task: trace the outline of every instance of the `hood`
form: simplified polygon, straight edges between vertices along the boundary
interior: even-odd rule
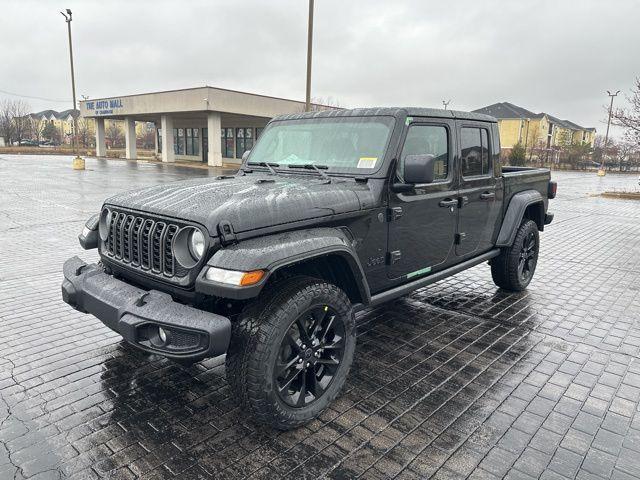
[[[195,222],[205,226],[212,236],[217,235],[217,225],[222,221],[230,221],[236,233],[303,220],[356,211],[371,206],[371,191],[366,183],[359,183],[349,179],[334,178],[331,184],[313,175],[290,176],[286,175],[271,175],[254,172],[245,176],[205,178],[169,183],[115,195],[107,200],[104,204]]]

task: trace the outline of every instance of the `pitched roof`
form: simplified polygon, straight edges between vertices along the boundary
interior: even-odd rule
[[[564,120],[544,112],[535,113],[524,108],[508,102],[500,102],[472,111],[493,116],[499,119],[529,119],[547,117],[551,123],[561,126],[561,127],[573,130],[582,130],[595,131],[595,128],[586,128],[568,120]]]
[[[50,119],[54,118],[59,120],[63,120],[67,119],[71,115],[78,117],[79,115],[79,110],[75,109],[71,109],[65,110],[61,112],[56,112],[58,111],[47,109],[49,110],[45,110],[38,112],[29,114],[30,117],[35,118],[43,118]]]
[[[500,102],[472,111],[475,113],[479,113],[489,115],[499,119],[513,119],[517,118],[521,119],[528,118],[540,118],[545,114],[537,114],[524,108],[508,102]]]

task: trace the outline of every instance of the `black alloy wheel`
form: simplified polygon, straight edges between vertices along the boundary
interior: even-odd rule
[[[525,238],[520,253],[518,264],[518,273],[522,282],[524,283],[529,281],[535,270],[537,260],[536,237],[534,232],[530,231]]]
[[[345,330],[344,321],[335,310],[325,305],[318,305],[311,308],[298,317],[289,327],[281,342],[274,372],[274,377],[278,395],[283,402],[293,407],[303,407],[321,397],[330,385],[340,367],[344,353],[345,343]]]

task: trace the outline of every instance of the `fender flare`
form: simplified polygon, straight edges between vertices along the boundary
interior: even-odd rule
[[[513,244],[516,234],[527,208],[531,205],[541,203],[543,207],[543,214],[542,221],[544,224],[544,199],[540,192],[536,190],[527,190],[516,193],[511,199],[503,219],[502,225],[497,238],[496,246],[501,247],[511,246]],[[535,222],[539,225],[541,223]]]
[[[355,241],[348,232],[339,228],[313,228],[297,231],[285,232],[249,239],[217,251],[207,263],[198,276],[195,287],[197,292],[224,298],[241,299],[253,298],[259,294],[271,275],[282,268],[308,260],[330,255],[338,255],[345,260],[356,283],[362,303],[368,304],[371,297],[366,277],[354,247]],[[204,278],[208,266],[241,271],[266,270],[267,274],[256,286],[240,287],[212,282]]]

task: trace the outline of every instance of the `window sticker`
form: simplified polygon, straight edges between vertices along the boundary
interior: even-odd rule
[[[360,157],[357,166],[357,168],[374,168],[376,163],[378,159],[378,157]]]

